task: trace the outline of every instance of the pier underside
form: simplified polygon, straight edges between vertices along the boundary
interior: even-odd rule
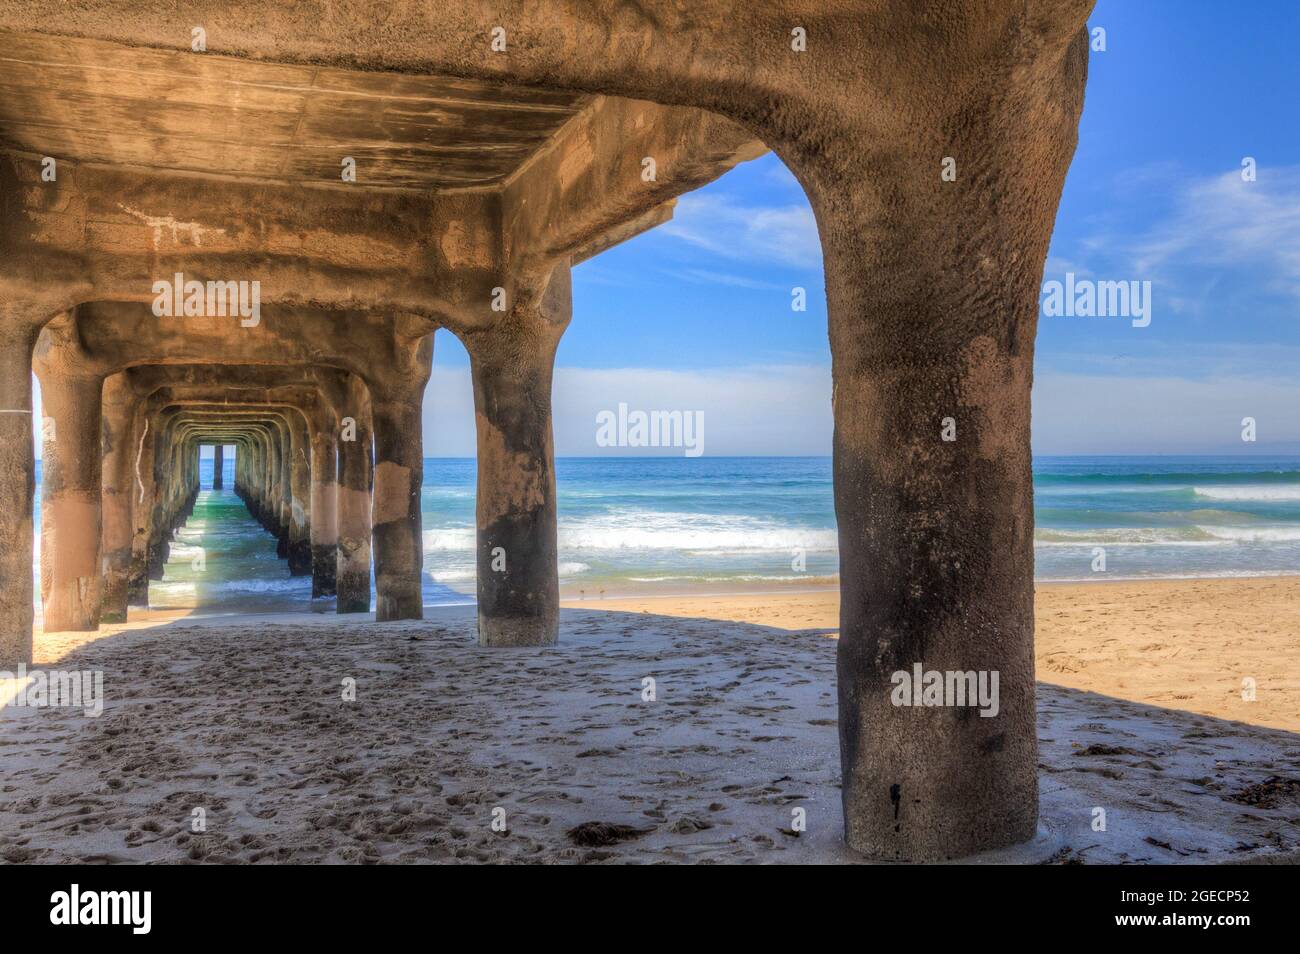
[[[31,376],[40,378],[42,463],[39,598],[45,630],[93,631],[143,608],[199,489],[200,447],[235,448],[233,490],[275,541],[289,574],[311,577],[312,594],[416,637],[422,630],[421,413],[438,328],[456,334],[471,356],[477,428],[477,649],[452,658],[481,667],[520,658],[495,647],[545,647],[567,638],[559,607],[551,378],[556,349],[572,315],[571,267],[672,217],[675,199],[772,148],[806,188],[822,237],[834,378],[835,480],[843,600],[837,666],[843,828],[849,847],[878,859],[935,860],[1002,848],[1034,838],[1037,824],[1029,407],[1038,284],[1083,102],[1090,0],[1037,0],[1001,9],[955,0],[934,23],[898,3],[793,3],[643,3],[399,5],[378,19],[365,4],[137,2],[125,8],[0,2],[0,640],[0,667],[32,662],[34,461]],[[997,712],[894,704],[894,674],[915,667],[998,675]]]

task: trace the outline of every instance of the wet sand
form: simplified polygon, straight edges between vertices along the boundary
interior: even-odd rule
[[[7,861],[195,862],[818,862],[858,860],[841,846],[834,670],[834,592],[587,603],[564,611],[560,647],[544,650],[479,649],[471,607],[429,608],[425,622],[387,623],[305,614],[144,621],[89,634],[37,636],[38,657],[65,669],[102,669],[107,700],[99,719],[66,709],[0,708],[0,857]],[[996,862],[1139,862],[1294,861],[1300,848],[1300,736],[1296,736],[1295,632],[1300,580],[1043,586],[1039,591],[1040,835],[1034,842],[977,860]],[[1259,702],[1240,703],[1240,677],[1256,678]],[[790,826],[798,808],[807,814],[806,832]],[[1106,811],[1107,831],[1092,828],[1098,807]],[[346,680],[355,680],[355,701],[344,700]],[[207,830],[193,830],[198,808]]]

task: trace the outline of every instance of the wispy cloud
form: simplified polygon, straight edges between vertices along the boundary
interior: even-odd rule
[[[1239,170],[1189,182],[1175,198],[1174,213],[1134,241],[1131,248],[1137,272],[1148,274],[1180,266],[1227,266],[1265,269],[1271,289],[1300,299],[1300,166],[1271,168],[1260,166],[1257,182],[1243,182]]]
[[[782,284],[764,281],[737,274],[709,269],[695,268],[686,268],[682,269],[662,269],[664,274],[695,284],[714,285],[723,285],[763,291],[786,290],[787,286]]]
[[[725,259],[798,268],[817,268],[821,262],[821,248],[812,211],[804,202],[775,206],[747,205],[725,195],[698,193],[681,198],[671,221],[660,227],[660,232]]]

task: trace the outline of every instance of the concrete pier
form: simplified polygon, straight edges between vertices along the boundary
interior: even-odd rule
[[[1039,0],[1003,5],[951,0],[941,17],[923,18],[908,4],[699,1],[689,6],[652,0],[633,18],[622,3],[549,4],[449,2],[431,25],[421,5],[398,6],[379,21],[365,5],[140,0],[129,9],[13,0],[0,18],[0,81],[24,93],[0,99],[0,667],[31,661],[34,457],[30,374],[41,377],[42,500],[41,605],[46,629],[92,629],[142,606],[199,491],[199,447],[212,444],[217,490],[225,445],[235,447],[234,491],[277,542],[285,574],[311,575],[313,597],[335,597],[339,614],[369,612],[372,554],[378,622],[422,618],[422,403],[438,328],[458,335],[471,355],[478,445],[477,620],[482,647],[548,646],[560,639],[551,376],[557,345],[571,317],[570,267],[671,218],[677,198],[771,148],[808,192],[823,247],[834,383],[834,475],[842,583],[838,677],[845,839],[872,858],[929,861],[1003,847],[1032,837],[1037,817],[1029,416],[1038,285],[1082,107],[1090,0]],[[928,669],[999,672],[999,716],[891,705],[891,674],[920,662]],[[507,51],[492,50],[489,31],[501,20],[510,27]],[[208,48],[191,49],[193,24],[208,25]],[[940,177],[945,158],[955,158],[957,178]]]

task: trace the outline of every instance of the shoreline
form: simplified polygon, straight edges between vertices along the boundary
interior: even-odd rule
[[[587,607],[597,602],[689,598],[754,597],[761,598],[774,595],[795,595],[824,592],[839,592],[839,578],[823,577],[829,582],[764,582],[732,587],[724,586],[715,588],[707,584],[666,587],[655,584],[603,590],[603,595],[574,596],[573,584],[561,584],[560,604]],[[1300,580],[1300,569],[1293,573],[1262,572],[1258,574],[1155,576],[1134,576],[1100,575],[1096,578],[1038,579],[1034,581],[1035,590],[1042,588],[1108,586],[1121,584],[1142,585],[1156,585],[1181,583],[1286,580]],[[463,593],[472,603],[475,594],[470,590]],[[460,605],[456,602],[427,605]]]
[[[707,584],[672,586],[654,584],[599,590],[593,595],[576,595],[573,584],[560,584],[560,602],[562,606],[574,608],[593,608],[602,603],[673,599],[762,598],[785,595],[794,596],[839,591],[839,578],[821,577],[816,581],[794,583],[768,582],[714,588]],[[291,613],[332,614],[332,597],[296,601],[292,606],[279,599],[262,596],[242,600],[239,609],[231,609],[234,601],[229,599],[200,606],[189,606],[160,602],[146,610],[131,608],[132,623],[144,613],[151,619],[162,613],[197,619],[240,616],[253,617]],[[1035,591],[1058,588],[1128,585],[1159,586],[1179,583],[1277,581],[1300,581],[1299,570],[1294,573],[1273,573],[1222,575],[1146,576],[1100,576],[1095,579],[1035,579]],[[459,584],[439,583],[442,587],[456,594],[456,599],[440,599],[423,603],[425,608],[475,605],[476,597],[473,587],[463,588]],[[43,611],[38,597],[33,608],[35,625],[39,631]],[[104,627],[122,625],[103,623]]]

